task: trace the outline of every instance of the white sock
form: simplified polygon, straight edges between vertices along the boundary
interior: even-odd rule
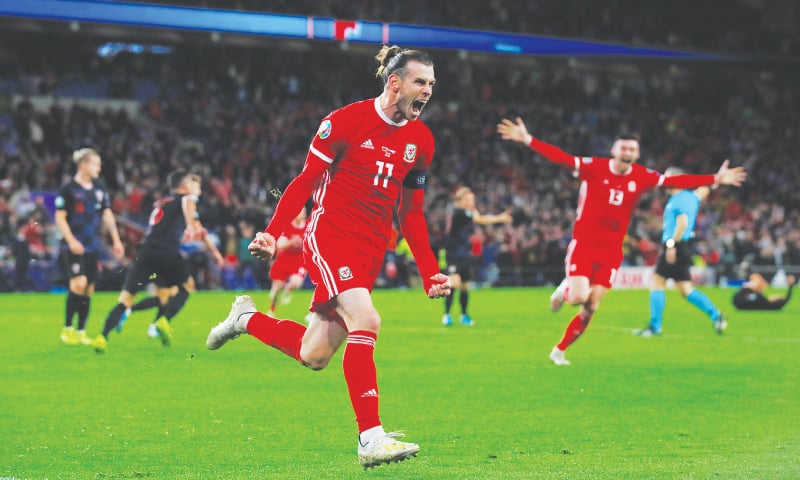
[[[378,436],[386,434],[381,425],[374,427],[370,428],[360,433],[359,438],[361,444],[366,445]]]
[[[248,324],[255,312],[247,312],[249,313],[244,313],[240,315],[237,321],[239,325],[243,327],[246,333]],[[274,315],[268,313],[269,317]]]

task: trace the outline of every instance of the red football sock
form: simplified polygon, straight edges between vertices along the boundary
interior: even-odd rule
[[[373,355],[377,334],[368,331],[361,330],[349,332],[348,338],[343,357],[343,368],[344,374],[358,426],[359,433],[373,427],[381,425],[379,417],[379,401],[377,383],[377,375]]]
[[[582,335],[588,326],[591,316],[590,316],[584,321],[581,316],[580,311],[571,321],[565,330],[564,335],[560,342],[557,346],[560,350],[564,351]]]
[[[264,343],[277,349],[291,357],[300,360],[300,350],[303,336],[306,331],[306,327],[296,322],[289,320],[280,320],[269,316],[260,312],[255,312],[248,323],[247,329],[250,334]]]

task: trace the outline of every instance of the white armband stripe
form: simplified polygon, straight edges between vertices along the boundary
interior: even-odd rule
[[[309,151],[316,156],[322,160],[331,165],[334,161],[334,159],[329,157],[317,149],[312,145],[309,147]]]

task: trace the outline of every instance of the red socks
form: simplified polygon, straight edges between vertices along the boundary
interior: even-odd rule
[[[378,394],[376,369],[373,355],[377,334],[367,331],[359,330],[349,332],[348,338],[343,357],[343,370],[351,401],[356,417],[359,433],[381,424],[378,412],[379,399]]]
[[[358,426],[359,432],[381,425],[378,412],[379,401],[377,383],[377,375],[373,356],[377,334],[368,331],[360,330],[349,332],[343,358],[343,370]],[[264,343],[277,349],[299,361],[302,339],[307,327],[291,320],[279,320],[257,311],[249,320],[247,329],[250,334]]]
[[[277,349],[289,356],[299,361],[302,339],[307,327],[290,320],[279,320],[269,316],[260,312],[255,312],[248,323],[247,329],[250,334],[264,343]]]
[[[560,350],[564,351],[581,336],[588,326],[591,316],[586,319],[585,324],[579,312],[571,321],[567,327],[561,340],[557,345]]]

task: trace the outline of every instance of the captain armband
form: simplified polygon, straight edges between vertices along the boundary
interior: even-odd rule
[[[410,171],[405,178],[403,182],[403,186],[407,188],[414,189],[426,189],[427,170],[415,170]]]

